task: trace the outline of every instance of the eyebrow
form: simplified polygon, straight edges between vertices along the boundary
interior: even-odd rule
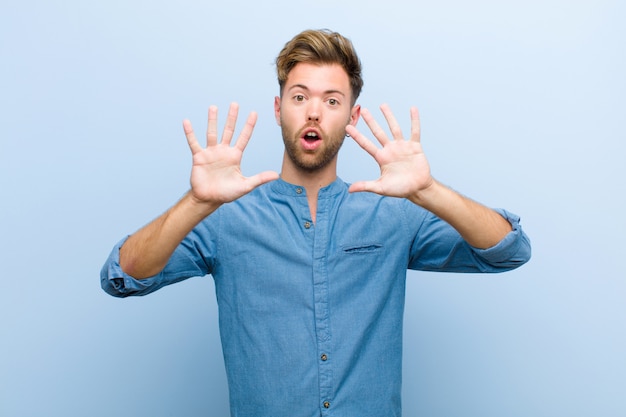
[[[302,89],[306,91],[310,91],[310,90],[306,85],[302,84],[295,84],[291,86],[290,86],[287,91],[290,91],[294,89],[298,88]],[[341,95],[345,97],[345,93],[339,90],[333,89],[329,90],[327,90],[322,93],[325,94],[337,94]]]

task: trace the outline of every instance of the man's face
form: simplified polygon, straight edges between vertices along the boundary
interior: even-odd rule
[[[287,156],[296,169],[308,172],[317,171],[336,161],[336,157],[345,137],[345,127],[349,124],[356,124],[359,116],[359,106],[352,107],[352,95],[348,75],[339,64],[321,65],[299,63],[290,72],[282,92],[282,96],[275,99],[275,113],[276,119],[281,128]]]

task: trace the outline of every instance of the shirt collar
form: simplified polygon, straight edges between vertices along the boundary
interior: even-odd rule
[[[296,197],[306,197],[306,191],[304,187],[299,185],[289,183],[280,178],[278,180],[272,181],[270,185],[273,191],[285,195]],[[339,194],[344,191],[348,186],[341,178],[337,177],[333,182],[319,190],[319,197],[330,197]]]

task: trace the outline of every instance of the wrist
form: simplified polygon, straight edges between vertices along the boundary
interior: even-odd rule
[[[202,219],[209,215],[220,207],[222,203],[218,202],[208,201],[199,199],[194,195],[192,190],[189,190],[183,198],[180,203],[184,205],[189,215]]]
[[[440,201],[442,191],[448,189],[444,185],[438,182],[438,181],[431,177],[430,182],[425,186],[420,189],[408,198],[415,204],[428,209],[432,207],[439,199]]]

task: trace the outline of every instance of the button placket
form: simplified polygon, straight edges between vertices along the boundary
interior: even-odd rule
[[[313,279],[315,326],[318,348],[319,396],[320,405],[324,415],[328,415],[324,411],[330,408],[330,402],[333,398],[333,370],[329,358],[332,353],[329,313],[329,292],[327,254],[329,239],[329,202],[321,193],[318,200],[316,224],[310,224],[311,230],[315,230],[314,234],[313,257]]]

